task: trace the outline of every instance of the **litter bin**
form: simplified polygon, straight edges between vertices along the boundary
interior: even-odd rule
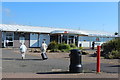
[[[70,61],[69,72],[76,73],[81,73],[82,71],[82,54],[81,50],[77,49],[72,49],[70,55]]]

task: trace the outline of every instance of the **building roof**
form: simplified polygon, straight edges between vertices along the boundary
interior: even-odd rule
[[[3,31],[7,31],[22,32],[29,32],[40,33],[44,33],[59,34],[65,34],[63,33],[68,34],[76,34],[80,35],[93,36],[101,36],[110,37],[114,37],[114,34],[106,32],[96,31],[81,30],[77,30],[67,29],[58,28],[48,27],[40,27],[32,26],[18,25],[12,25],[4,24],[0,24],[0,30]]]

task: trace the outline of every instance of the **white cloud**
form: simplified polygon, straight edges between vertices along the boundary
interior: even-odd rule
[[[4,10],[6,13],[10,13],[10,9],[6,8]]]
[[[5,16],[10,16],[11,14],[11,10],[8,8],[2,8],[3,14],[7,15]]]

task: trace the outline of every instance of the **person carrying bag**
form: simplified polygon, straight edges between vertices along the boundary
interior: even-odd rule
[[[48,58],[46,52],[46,51],[48,47],[46,43],[44,42],[46,41],[42,42],[41,49],[41,53],[42,51],[41,55],[43,60],[49,59]]]

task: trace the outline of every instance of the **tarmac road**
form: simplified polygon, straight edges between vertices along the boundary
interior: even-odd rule
[[[2,63],[3,72],[7,72],[16,73],[21,72],[25,72],[29,73],[28,72],[32,73],[43,72],[47,72],[57,69],[61,69],[62,67],[62,70],[68,70],[68,66],[67,68],[69,61],[67,61],[64,59],[54,59],[42,60],[41,56],[36,56],[26,55],[26,59],[24,60],[21,59],[21,55],[19,54],[14,53],[12,50],[3,50],[2,59],[2,61],[3,65]]]
[[[2,52],[2,72],[5,73],[37,73],[35,74],[40,73],[44,73],[58,71],[68,71],[69,69],[69,63],[70,63],[69,59],[61,58],[50,58],[47,60],[42,60],[41,56],[35,56],[26,54],[26,59],[24,60],[21,59],[21,54],[19,54],[15,53],[12,49],[3,49]],[[101,71],[107,73],[118,73],[118,67],[120,67],[119,65],[115,65],[106,63],[101,63]],[[96,68],[96,63],[92,62],[84,62],[83,60],[83,66],[84,72],[88,73],[89,72],[95,72]]]

